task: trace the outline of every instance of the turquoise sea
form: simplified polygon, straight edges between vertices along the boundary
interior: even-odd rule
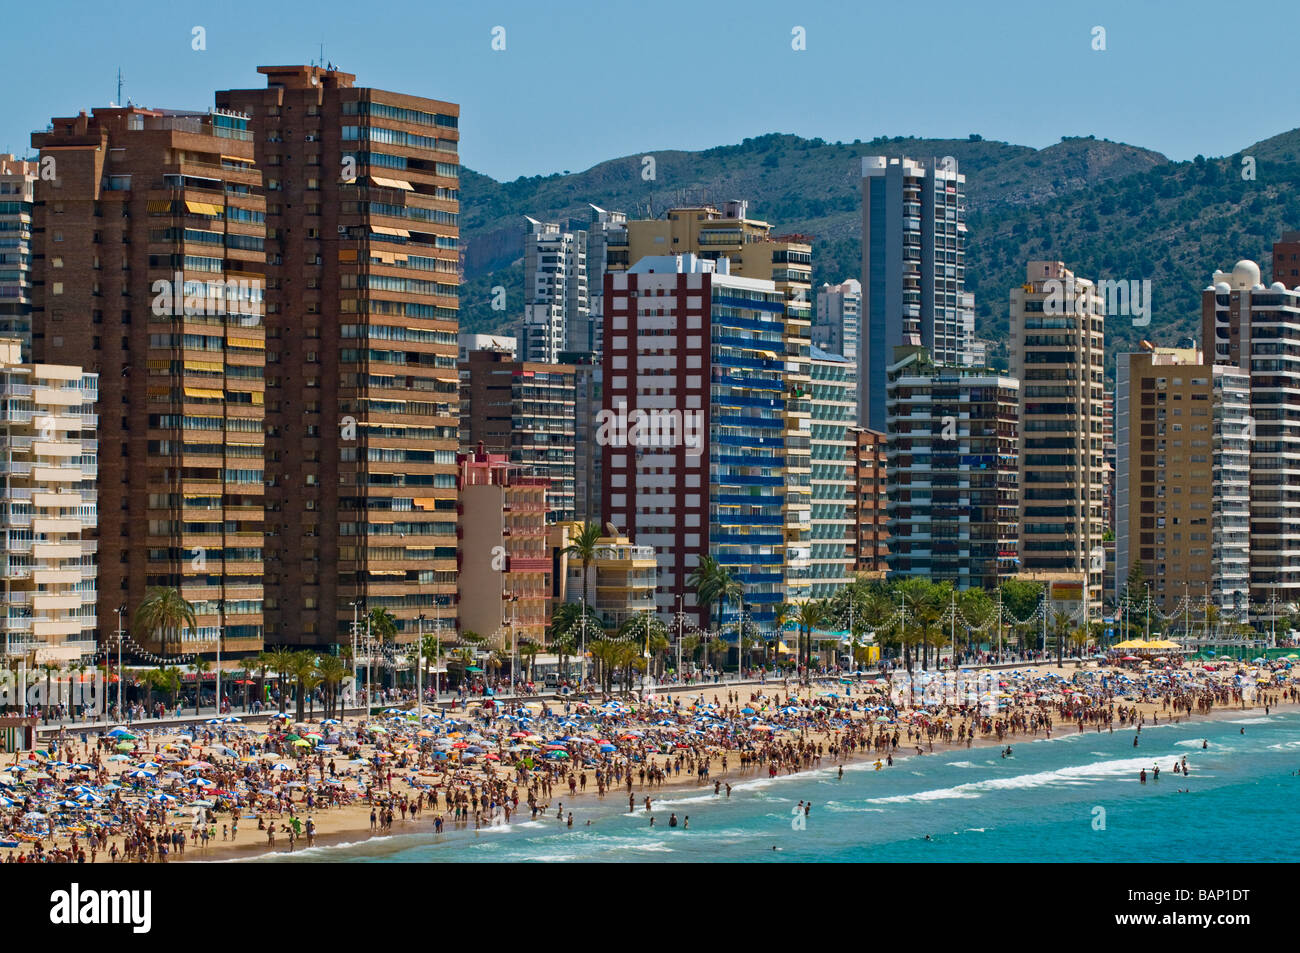
[[[1067,731],[1049,740],[1012,742],[1013,756],[1003,759],[996,745],[902,759],[878,772],[870,762],[848,766],[840,779],[835,766],[796,776],[734,781],[731,798],[713,796],[712,788],[671,791],[654,801],[655,828],[642,809],[626,815],[626,796],[576,801],[572,830],[550,817],[497,828],[412,834],[394,836],[265,858],[265,862],[809,862],[1252,861],[1300,861],[1300,840],[1291,833],[1300,804],[1300,713],[1245,712],[1216,720],[1144,727],[1135,749],[1132,729],[1080,734]],[[794,812],[799,800],[813,803],[811,813],[801,825]],[[673,812],[690,818],[690,829],[667,827]],[[1171,769],[1186,754],[1189,778]],[[1153,764],[1161,766],[1159,781],[1152,779]],[[1142,768],[1148,771],[1147,784],[1138,783]]]

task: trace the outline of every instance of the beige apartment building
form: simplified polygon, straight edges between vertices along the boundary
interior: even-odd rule
[[[549,554],[546,515],[549,481],[543,476],[526,475],[503,454],[485,452],[481,443],[474,452],[458,454],[460,504],[457,531],[457,628],[460,633],[471,631],[486,638],[491,647],[513,654],[524,640],[544,646],[550,615],[552,561]]]
[[[1105,303],[1092,280],[1079,278],[1060,261],[1029,261],[1024,284],[1010,291],[1011,371],[1020,382],[1020,431],[1018,444],[1020,477],[1019,548],[1022,571],[1074,574],[1082,587],[1086,575],[1085,599],[1091,616],[1099,616],[1105,558],[1103,545],[1106,478],[1104,451],[1104,333]]]
[[[96,652],[96,490],[97,468],[96,418],[97,376],[72,366],[21,363],[22,341],[4,338],[0,340],[0,509],[4,524],[2,560],[5,613],[3,620],[3,655],[8,659],[25,658],[28,665],[75,662]]]
[[[1139,563],[1155,604],[1167,613],[1176,609],[1185,596],[1197,604],[1204,599],[1229,610],[1246,606],[1249,587],[1250,451],[1249,433],[1250,383],[1248,374],[1230,365],[1205,364],[1202,352],[1195,348],[1151,348],[1141,353],[1119,354],[1117,372],[1117,474],[1116,597],[1122,599],[1130,568]],[[1144,602],[1146,593],[1130,593],[1129,598]]]

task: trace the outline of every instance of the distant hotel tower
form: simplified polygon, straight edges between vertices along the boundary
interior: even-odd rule
[[[894,361],[897,346],[918,345],[925,347],[936,364],[950,366],[973,364],[973,298],[965,293],[965,177],[939,159],[924,163],[908,158],[869,156],[862,158],[862,297],[858,351],[859,423],[879,431],[885,430],[887,369]]]

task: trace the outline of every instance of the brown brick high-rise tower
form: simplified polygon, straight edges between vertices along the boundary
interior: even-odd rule
[[[413,639],[421,613],[430,621],[454,618],[456,550],[458,255],[458,105],[354,85],[355,76],[319,66],[261,66],[268,87],[217,92],[218,107],[249,114],[258,167],[264,174],[267,206],[267,643],[292,645],[348,642],[355,603],[389,610],[398,622],[400,641]]]
[[[38,178],[33,221],[33,353],[38,363],[80,365],[100,375],[98,633],[101,643],[114,640],[119,606],[134,614],[150,586],[176,587],[196,608],[197,628],[157,641],[149,633],[133,632],[136,642],[162,654],[214,652],[220,630],[228,653],[255,651],[263,646],[264,333],[262,315],[264,200],[244,116],[220,111],[191,113],[128,107],[54,119],[48,130],[31,137],[43,161],[53,160],[54,178]]]

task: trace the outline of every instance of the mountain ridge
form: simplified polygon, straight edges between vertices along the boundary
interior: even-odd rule
[[[581,228],[593,204],[638,216],[657,215],[683,201],[747,199],[751,215],[772,223],[777,234],[795,232],[813,235],[814,284],[840,281],[860,274],[860,158],[865,155],[953,157],[967,178],[967,289],[976,294],[977,334],[993,341],[992,362],[1004,362],[1008,289],[1022,281],[1026,260],[1057,257],[1082,276],[1152,280],[1156,311],[1149,328],[1137,329],[1111,322],[1107,347],[1130,348],[1142,337],[1168,338],[1199,333],[1199,293],[1213,270],[1252,257],[1268,272],[1272,242],[1285,230],[1300,229],[1300,131],[1292,129],[1216,159],[1172,160],[1153,150],[1093,137],[1069,137],[1040,149],[971,136],[965,139],[878,138],[844,143],[773,133],[699,151],[665,150],[609,159],[581,172],[498,181],[467,168],[462,169],[461,191],[465,276],[461,302],[462,330],[514,334],[522,311],[524,215]],[[507,288],[507,311],[491,311],[492,287]],[[1255,157],[1254,180],[1242,177],[1244,156]],[[642,179],[643,157],[653,157],[653,180]]]

